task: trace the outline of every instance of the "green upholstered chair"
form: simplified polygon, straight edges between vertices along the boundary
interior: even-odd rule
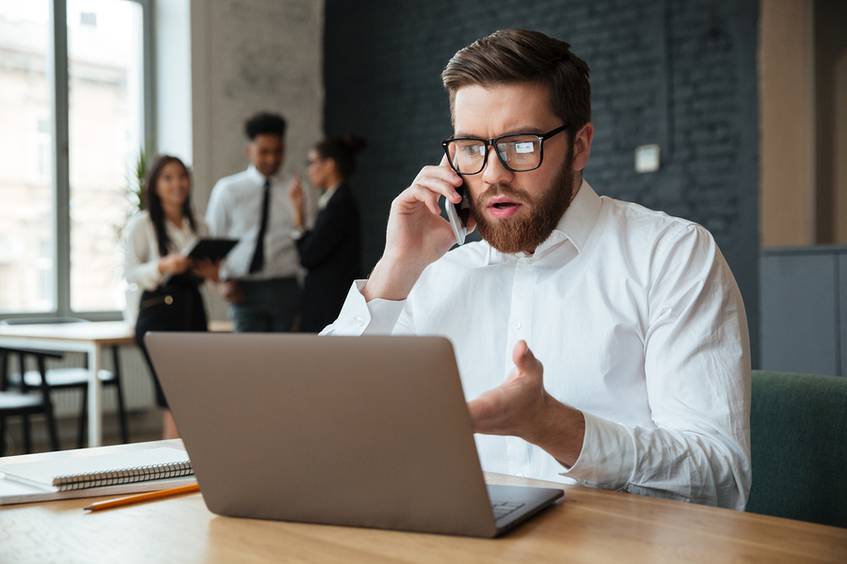
[[[753,480],[747,511],[843,527],[847,527],[847,377],[753,371],[752,379],[751,418],[751,435]]]

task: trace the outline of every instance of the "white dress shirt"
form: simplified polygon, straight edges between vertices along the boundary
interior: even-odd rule
[[[294,215],[288,195],[292,177],[279,175],[271,178],[269,214],[264,243],[264,267],[259,273],[247,274],[256,246],[256,239],[260,228],[265,177],[252,165],[245,171],[220,179],[212,190],[207,209],[206,218],[211,234],[216,237],[239,239],[239,243],[229,254],[221,266],[221,278],[259,280],[296,276],[300,265],[296,248],[291,236],[294,226]]]
[[[744,510],[751,482],[749,427],[750,359],[745,311],[736,282],[710,233],[698,224],[596,194],[585,181],[555,230],[533,255],[501,253],[485,242],[470,243],[451,251],[426,269],[405,301],[373,300],[367,303],[361,293],[365,281],[355,282],[338,319],[322,334],[350,335],[387,333],[445,335],[453,342],[465,394],[469,400],[498,385],[513,371],[512,353],[515,342],[524,338],[544,367],[544,387],[554,398],[585,413],[585,434],[581,452],[573,467],[565,468],[547,452],[516,437],[475,435],[483,470],[556,481],[576,480],[586,485],[679,499]]]
[[[141,211],[129,220],[124,230],[124,274],[127,282],[144,290],[153,290],[163,282],[165,276],[158,270],[158,264],[161,257],[153,224],[147,211]],[[171,243],[170,252],[183,252],[200,237],[207,235],[208,231],[202,218],[194,217],[197,224],[197,234],[192,230],[188,221],[184,220],[182,226],[178,227],[169,221],[165,221],[166,231]]]

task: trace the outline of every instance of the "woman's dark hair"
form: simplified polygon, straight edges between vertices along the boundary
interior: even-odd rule
[[[160,155],[154,161],[148,173],[146,181],[146,196],[147,210],[154,227],[160,256],[166,256],[169,252],[170,239],[167,234],[166,225],[166,220],[162,201],[156,190],[159,179],[165,167],[171,163],[177,163],[190,178],[190,174],[186,166],[179,158],[168,155]],[[192,231],[197,232],[197,225],[191,208],[190,193],[184,202],[182,208],[183,215],[188,221]]]
[[[252,116],[246,121],[244,126],[246,137],[253,142],[258,135],[267,134],[284,138],[286,130],[286,120],[279,114],[267,112],[261,112]]]
[[[342,177],[346,179],[355,172],[356,164],[355,157],[360,151],[366,147],[366,140],[358,136],[347,134],[349,135],[333,136],[329,137],[316,144],[315,149],[320,158],[334,160]]]

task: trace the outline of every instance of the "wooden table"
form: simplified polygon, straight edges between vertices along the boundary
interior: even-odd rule
[[[801,522],[575,486],[564,486],[566,499],[502,538],[493,540],[220,517],[210,513],[197,494],[91,514],[81,511],[90,499],[0,507],[0,562],[155,562],[160,563],[371,562],[592,562],[704,562],[710,564],[722,562],[847,562],[847,530]],[[499,475],[487,475],[488,482],[563,487],[556,484]],[[0,459],[0,471],[6,462],[52,458],[62,453],[43,453]],[[160,441],[104,448],[150,448],[173,443]]]
[[[81,352],[87,355],[89,372],[88,389],[88,446],[97,446],[102,444],[102,412],[101,383],[97,375],[101,367],[102,350],[106,347],[117,345],[128,345],[134,343],[134,328],[122,321],[111,322],[46,323],[13,325],[0,325],[0,346],[18,347],[67,352]]]

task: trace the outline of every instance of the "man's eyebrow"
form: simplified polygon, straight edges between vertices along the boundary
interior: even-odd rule
[[[525,133],[538,134],[542,133],[542,128],[531,126],[523,126],[519,127],[513,128],[494,137],[500,137],[510,135]],[[479,139],[488,139],[487,137],[465,132],[459,131],[454,133],[454,137],[458,138],[465,137]]]

